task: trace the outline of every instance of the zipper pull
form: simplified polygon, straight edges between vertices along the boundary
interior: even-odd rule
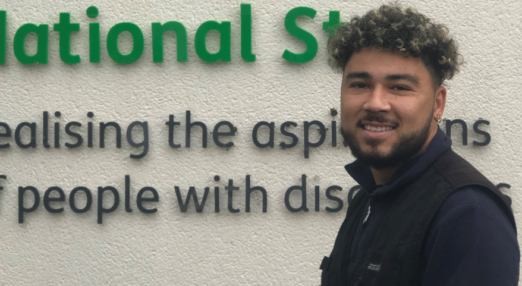
[[[367,221],[371,213],[371,204],[372,200],[370,196],[370,199],[368,209],[366,216],[363,221],[362,224],[362,225],[366,225],[365,224]]]

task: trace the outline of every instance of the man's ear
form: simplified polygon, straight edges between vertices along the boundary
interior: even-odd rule
[[[441,85],[442,86],[439,86],[435,92],[435,96],[434,113],[433,113],[435,117],[439,116],[442,117],[443,112],[444,112],[446,100],[446,95],[447,91],[445,87]]]

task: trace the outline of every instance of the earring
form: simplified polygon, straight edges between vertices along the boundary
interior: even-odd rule
[[[436,115],[435,119],[437,123],[440,123],[441,121],[441,115]]]

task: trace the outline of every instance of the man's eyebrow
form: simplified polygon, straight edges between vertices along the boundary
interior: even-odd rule
[[[395,80],[404,80],[408,81],[417,86],[419,85],[419,81],[418,77],[408,74],[391,74],[386,76],[386,80],[392,81]]]
[[[346,79],[360,78],[365,79],[371,79],[372,77],[369,73],[365,72],[351,72],[353,73],[349,73],[346,77]]]

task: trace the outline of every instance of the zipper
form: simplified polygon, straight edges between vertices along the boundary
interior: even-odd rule
[[[365,225],[368,220],[370,215],[371,215],[371,209],[373,196],[371,194],[370,197],[369,202],[368,209],[367,213],[362,223],[362,225]]]
[[[357,255],[358,246],[359,246],[361,242],[357,240],[357,247],[355,247],[357,234],[360,231],[364,232],[365,229],[361,228],[359,230],[359,226],[356,226],[356,230],[354,232],[352,240],[352,244],[348,250],[347,256],[346,254],[346,259],[344,260],[342,265],[342,269],[348,270],[350,264],[355,262]],[[371,212],[371,204],[373,196],[369,195],[369,199],[368,203],[369,209],[361,225],[364,226]],[[358,281],[356,277],[347,277],[347,281],[350,285],[355,282],[359,282],[361,277],[360,276]],[[361,218],[364,214],[364,210],[363,212],[359,212],[358,217],[356,220],[357,224],[359,224]],[[356,272],[351,273],[352,276],[356,274]],[[348,275],[347,271],[344,275]]]

